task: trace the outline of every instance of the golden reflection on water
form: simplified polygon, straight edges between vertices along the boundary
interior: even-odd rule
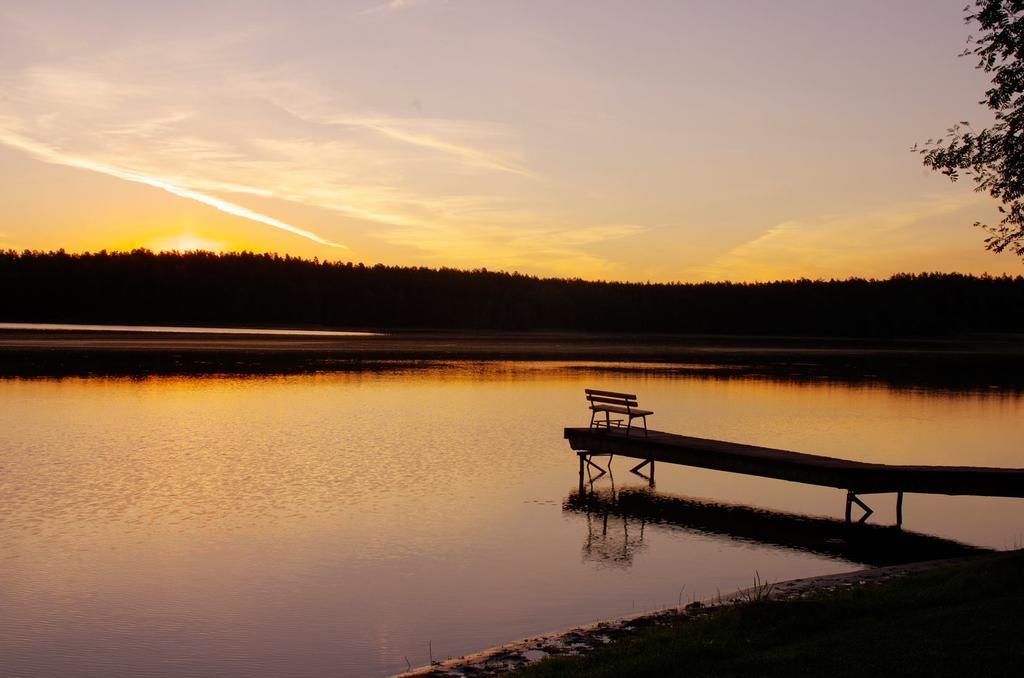
[[[810,553],[652,525],[602,533],[594,516],[561,510],[576,482],[576,459],[560,436],[562,427],[587,422],[583,387],[635,391],[655,413],[651,427],[694,435],[887,463],[960,464],[1021,467],[1022,397],[1000,391],[964,393],[744,379],[682,378],[652,366],[632,371],[595,370],[576,363],[461,363],[295,376],[0,381],[0,423],[5,441],[0,463],[0,672],[106,675],[206,673],[284,675],[383,675],[426,660],[426,639],[438,655],[458,654],[538,632],[675,602],[680,585],[695,596],[746,585],[755,569],[770,580],[841,571],[852,564]],[[906,527],[993,548],[1013,547],[1024,529],[1024,501],[909,496]],[[693,469],[659,467],[659,491],[838,517],[843,500],[837,491]],[[621,460],[612,464],[619,485],[638,485]],[[878,498],[878,520],[891,520],[892,508]]]

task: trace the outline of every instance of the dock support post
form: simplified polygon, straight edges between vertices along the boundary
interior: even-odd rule
[[[856,503],[865,513],[857,520],[858,524],[865,523],[869,517],[874,511],[865,503],[860,499],[854,491],[848,490],[846,499],[845,520],[847,524],[851,524],[851,518],[852,504]]]
[[[584,494],[585,486],[584,476],[585,466],[585,452],[577,452],[579,459],[579,493],[581,496]]]
[[[580,476],[581,488],[583,484],[583,470],[586,469],[587,478],[591,484],[596,480],[608,473],[607,469],[601,467],[592,461],[593,454],[589,451],[580,451],[578,453],[580,460]],[[596,469],[598,473],[595,477],[591,472],[591,468]]]
[[[655,462],[653,458],[649,458],[642,461],[634,467],[630,469],[631,472],[647,480],[648,480],[649,486],[653,488],[655,484],[654,474],[655,470]],[[649,475],[646,475],[639,470],[648,465],[650,466]]]
[[[896,506],[896,510],[897,528],[902,530],[903,516],[903,503],[904,495],[903,491],[898,491],[897,496]]]

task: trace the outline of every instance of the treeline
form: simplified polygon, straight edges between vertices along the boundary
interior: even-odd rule
[[[646,284],[539,278],[523,274],[325,262],[268,254],[158,253],[138,249],[125,253],[0,252],[0,321],[39,322],[269,326],[349,328],[423,328],[501,330],[565,330],[661,333],[881,337],[1024,332],[1024,277],[980,277],[956,274],[901,274],[885,280],[801,280],[759,283]]]

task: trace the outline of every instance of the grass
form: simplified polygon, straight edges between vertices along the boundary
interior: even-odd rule
[[[957,566],[929,571],[880,584],[790,601],[770,601],[758,596],[733,606],[710,611],[696,619],[675,621],[671,625],[649,626],[586,656],[548,658],[515,674],[536,678],[548,676],[829,676],[982,676],[1023,675],[1024,655],[1024,552],[1013,552]]]

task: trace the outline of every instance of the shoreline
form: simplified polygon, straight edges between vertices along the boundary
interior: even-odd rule
[[[752,586],[724,596],[719,595],[674,608],[670,607],[623,616],[568,629],[545,633],[511,642],[459,657],[451,658],[394,675],[393,678],[482,678],[501,675],[517,670],[548,657],[584,655],[649,625],[665,625],[681,619],[695,619],[708,612],[742,602],[768,600],[779,601],[792,600],[811,595],[876,584],[911,574],[993,558],[1006,553],[959,557],[855,570],[841,573],[793,579],[780,582],[757,582]]]

